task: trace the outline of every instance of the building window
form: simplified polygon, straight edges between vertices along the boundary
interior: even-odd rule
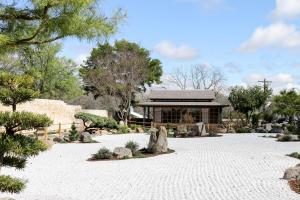
[[[209,118],[210,123],[215,123],[216,125],[219,121],[219,109],[217,108],[210,108],[210,113],[209,111],[210,115],[209,113],[210,118],[210,120]]]

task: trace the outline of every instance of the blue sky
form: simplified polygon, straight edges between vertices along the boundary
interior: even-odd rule
[[[138,43],[151,51],[152,58],[159,58],[163,62],[164,79],[177,68],[187,68],[195,64],[207,64],[220,70],[227,79],[226,83],[228,86],[237,85],[256,84],[258,79],[266,78],[273,81],[272,86],[277,90],[284,88],[300,88],[300,22],[300,0],[171,0],[107,0],[100,4],[101,10],[108,15],[118,8],[122,8],[128,12],[128,18],[120,25],[118,33],[110,38],[111,42],[117,39],[125,39]],[[96,44],[70,38],[63,40],[64,47],[62,53],[65,56],[73,59],[80,63],[89,53]]]

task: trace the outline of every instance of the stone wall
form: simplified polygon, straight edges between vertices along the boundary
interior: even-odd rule
[[[64,131],[69,130],[71,125],[73,122],[77,123],[77,127],[81,129],[82,125],[80,121],[76,121],[75,117],[74,119],[74,114],[78,112],[86,112],[94,114],[105,117],[109,116],[106,110],[85,110],[80,107],[82,106],[74,105],[69,105],[67,104],[63,101],[59,100],[39,99],[35,99],[34,101],[28,102],[21,104],[17,105],[17,111],[24,111],[33,112],[39,114],[45,114],[50,118],[53,120],[53,125],[48,129],[51,131],[58,131],[59,127],[59,124],[61,124],[61,130]],[[0,111],[12,111],[11,107],[4,106],[0,104]]]

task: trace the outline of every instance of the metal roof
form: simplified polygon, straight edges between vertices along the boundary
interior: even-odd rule
[[[199,100],[200,99],[207,100],[211,100],[215,99],[215,94],[213,91],[207,90],[152,90],[151,92],[150,90],[149,98],[152,99],[183,99],[181,100],[187,99],[192,100],[190,99],[195,99]]]
[[[149,106],[153,107],[162,106],[199,106],[214,107],[212,106],[221,107],[226,107],[229,105],[224,105],[217,102],[144,102],[137,105],[142,106]]]

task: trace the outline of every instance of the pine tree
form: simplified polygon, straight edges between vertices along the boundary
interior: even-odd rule
[[[0,90],[0,102],[4,104],[13,106],[13,112],[0,112],[0,126],[3,126],[6,130],[2,133],[0,133],[0,171],[2,167],[13,167],[17,169],[23,169],[28,158],[40,154],[38,153],[47,149],[47,145],[41,141],[18,133],[23,130],[35,129],[49,126],[52,122],[46,115],[42,115],[29,112],[17,112],[16,107],[17,103],[25,102],[33,99],[36,93],[30,88],[33,81],[31,77],[7,73],[3,74],[0,74],[1,79]],[[0,173],[0,192],[6,192],[17,193],[21,191],[25,188],[25,181],[20,179],[2,175]]]
[[[70,133],[69,136],[70,141],[75,141],[79,139],[79,135],[74,122],[73,121],[71,128],[72,129],[68,132]]]

